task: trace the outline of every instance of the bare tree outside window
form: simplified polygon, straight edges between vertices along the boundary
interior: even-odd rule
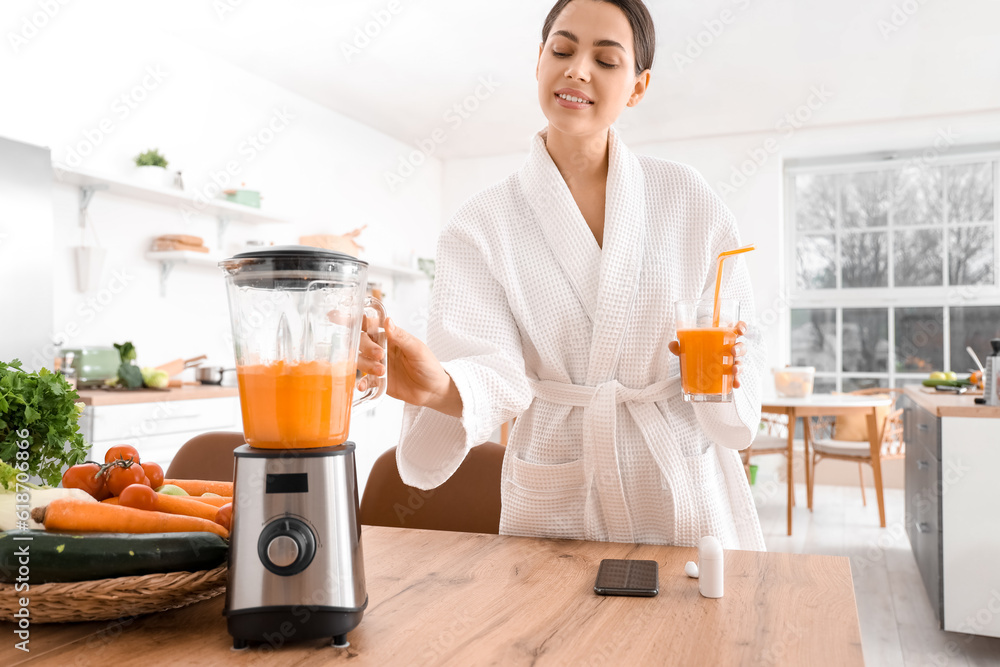
[[[792,230],[795,274],[791,318],[791,363],[817,366],[817,391],[837,386],[844,390],[916,382],[933,370],[968,371],[971,363],[964,346],[972,345],[981,356],[989,353],[989,339],[1000,335],[1000,287],[995,267],[997,232],[996,194],[997,160],[981,158],[944,164],[915,160],[899,166],[874,163],[866,170],[799,173],[788,181],[792,189],[794,224]],[[959,293],[951,287],[976,286],[976,303],[956,303]]]

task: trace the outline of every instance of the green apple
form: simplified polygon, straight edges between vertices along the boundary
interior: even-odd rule
[[[956,381],[958,378],[957,373],[950,371],[946,372],[945,373],[945,379],[951,381]]]
[[[169,484],[160,487],[155,490],[159,493],[162,493],[166,495],[181,496],[188,496],[189,494],[183,489],[175,485]]]
[[[929,374],[929,380],[946,380],[947,378],[945,372],[936,371]]]

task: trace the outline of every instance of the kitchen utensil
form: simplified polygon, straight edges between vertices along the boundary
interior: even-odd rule
[[[251,207],[260,208],[260,203],[262,198],[259,191],[244,189],[233,189],[229,190],[224,190],[223,192],[227,201]]]
[[[195,370],[196,379],[200,384],[217,385],[221,385],[224,377],[224,373],[235,371],[233,368],[225,369],[219,366],[200,366]]]
[[[953,386],[949,385],[936,385],[934,389],[938,392],[944,392],[949,393],[962,394],[966,393],[971,385],[957,385]]]
[[[68,348],[60,350],[60,354],[65,358],[72,354],[72,360],[71,364],[75,372],[77,380],[77,388],[82,389],[86,388],[103,386],[105,380],[116,377],[121,362],[119,352],[112,347],[90,346],[75,348]]]
[[[772,369],[776,391],[779,397],[786,397],[801,398],[810,396],[813,392],[815,373],[815,367],[789,367]]]
[[[165,371],[171,377],[179,374],[185,369],[197,366],[208,357],[204,354],[193,358],[185,359],[176,359],[156,367],[155,369]]]
[[[355,397],[356,358],[362,328],[384,347],[385,310],[375,298],[366,297],[367,263],[342,253],[300,246],[275,246],[241,253],[220,263],[226,275],[246,445],[235,450],[236,463],[229,571],[225,613],[235,649],[281,636],[283,641],[333,637],[335,645],[346,645],[346,634],[359,624],[368,603],[363,568],[354,443],[347,441],[351,407],[383,395],[386,378],[366,377],[366,392]]]
[[[981,373],[985,374],[985,370],[983,366],[975,352],[971,346],[967,346],[966,349],[967,352],[975,362]]]

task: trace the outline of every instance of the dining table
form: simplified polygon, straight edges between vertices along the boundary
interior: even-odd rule
[[[800,417],[803,421],[803,443],[805,463],[804,473],[807,489],[810,483],[811,467],[810,452],[811,418],[862,415],[866,421],[869,441],[873,454],[879,450],[879,429],[877,410],[892,405],[892,399],[881,395],[825,394],[820,393],[802,397],[770,397],[762,399],[761,411],[765,413],[787,415],[787,503],[787,535],[792,536],[793,524],[792,510],[795,503],[793,463],[796,422]],[[883,496],[880,489],[877,495],[881,525],[885,528],[885,514]],[[873,456],[874,477],[877,487],[881,485],[881,474],[878,456]],[[808,496],[807,505],[811,511],[812,498]]]
[[[328,639],[296,641],[294,623],[275,629],[268,642],[235,651],[223,615],[224,595],[168,611],[109,621],[30,625],[29,654],[16,649],[12,623],[3,623],[0,664],[63,665],[310,665],[314,664],[385,665],[620,665],[863,665],[860,629],[849,561],[847,557],[724,550],[724,594],[720,599],[701,596],[697,579],[685,575],[685,563],[699,560],[695,547],[615,543],[365,526],[362,535],[368,603],[359,627],[347,634],[348,647],[334,647]],[[593,588],[600,561],[606,558],[653,560],[658,564],[659,590],[654,597],[597,596]]]

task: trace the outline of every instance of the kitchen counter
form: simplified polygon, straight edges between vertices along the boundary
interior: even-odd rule
[[[850,667],[863,664],[860,630],[848,557],[741,551],[725,551],[725,597],[711,600],[698,594],[698,581],[683,574],[684,562],[697,559],[697,548],[545,539],[363,526],[363,547],[369,604],[359,627],[348,633],[349,648],[331,648],[329,639],[294,642],[294,623],[274,629],[275,643],[233,652],[223,613],[224,595],[173,611],[119,621],[30,626],[30,655],[16,650],[10,623],[0,624],[9,640],[0,647],[0,664],[13,665],[39,656],[44,664],[69,664],[79,660],[125,665],[140,656],[145,664],[219,665],[294,664],[408,665],[473,664],[533,665],[568,664],[798,665]],[[660,594],[653,598],[597,596],[592,589],[602,558],[655,559],[660,565]]]
[[[78,391],[81,401],[89,406],[121,405],[143,403],[150,403],[211,398],[238,397],[238,387],[234,386],[200,385],[186,385],[181,387],[164,390],[144,389],[128,391],[121,390],[84,389]]]
[[[904,393],[913,401],[936,417],[1000,418],[1000,407],[976,405],[974,399],[978,395],[958,395],[934,391],[935,392],[924,392],[921,384],[916,386],[905,386]]]

